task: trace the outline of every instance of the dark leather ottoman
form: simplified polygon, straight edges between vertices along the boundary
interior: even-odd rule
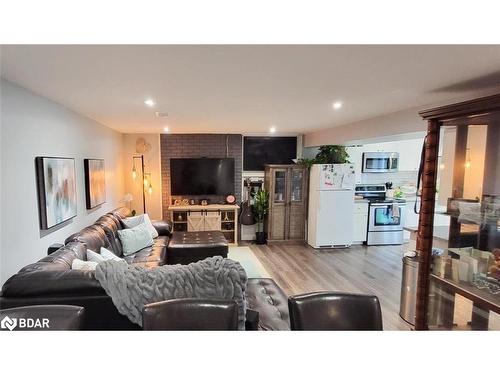
[[[249,278],[247,284],[246,292],[247,306],[247,321],[248,319],[248,310],[258,311],[258,330],[290,330],[290,321],[288,303],[287,297],[281,288],[277,285],[273,279],[267,278]]]
[[[199,261],[208,257],[219,256],[226,258],[228,253],[228,243],[222,232],[218,231],[201,231],[199,232],[173,232],[167,248],[167,264],[187,264]]]

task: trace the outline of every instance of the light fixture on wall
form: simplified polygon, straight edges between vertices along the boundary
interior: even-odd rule
[[[145,188],[146,189],[145,167],[144,160],[144,155],[140,155],[142,156],[133,156],[133,161],[132,178],[135,180],[137,176],[136,165],[135,166],[136,159],[142,160],[141,161],[140,165],[141,169],[141,184],[145,184],[142,187],[142,191],[143,209],[143,213],[146,213]]]

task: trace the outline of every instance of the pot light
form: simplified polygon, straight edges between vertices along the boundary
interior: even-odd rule
[[[341,108],[342,107],[342,103],[341,101],[337,101],[333,103],[332,106],[334,110],[337,110]]]
[[[275,133],[276,131],[276,127],[274,126],[272,126],[269,130],[270,133]]]
[[[164,127],[163,130],[165,132],[169,132],[169,127]]]
[[[144,102],[145,105],[149,107],[154,107],[155,105],[155,104],[154,100],[150,99],[146,99]]]

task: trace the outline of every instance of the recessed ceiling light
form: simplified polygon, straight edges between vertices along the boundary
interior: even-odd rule
[[[154,100],[150,99],[146,99],[144,102],[144,104],[148,106],[149,107],[154,107],[155,105],[155,104]]]
[[[337,101],[332,104],[333,109],[337,110],[341,108],[342,107],[342,103],[341,101]]]
[[[274,126],[272,126],[269,130],[270,133],[275,133],[276,131],[276,127]]]
[[[169,132],[169,128],[167,127],[165,127],[163,128],[164,132]]]

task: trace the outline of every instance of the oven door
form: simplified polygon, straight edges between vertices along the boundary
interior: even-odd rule
[[[399,214],[393,212],[394,208],[392,204],[388,203],[374,203],[370,204],[369,225],[368,230],[373,232],[374,231],[378,232],[385,231],[402,231],[404,226],[405,204],[398,204],[397,207]]]
[[[398,171],[398,165],[399,153],[369,152],[363,154],[362,172],[367,173],[373,173],[394,172]]]

